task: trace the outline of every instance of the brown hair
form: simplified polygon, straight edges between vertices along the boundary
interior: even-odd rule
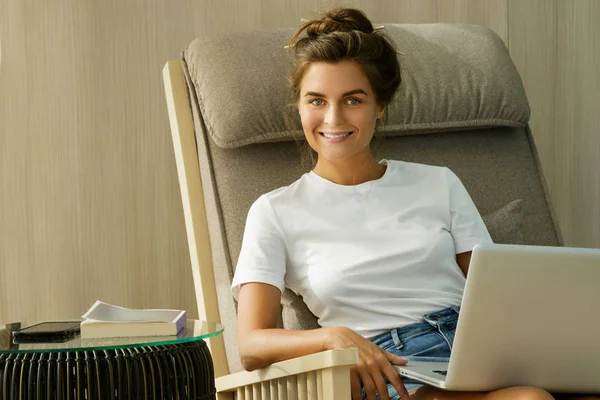
[[[361,66],[370,83],[379,105],[387,106],[392,100],[401,82],[400,68],[395,47],[392,41],[380,29],[375,29],[371,22],[362,11],[350,8],[335,8],[326,12],[317,20],[306,21],[296,30],[289,43],[289,48],[293,56],[293,65],[288,79],[291,90],[291,102],[288,106],[287,120],[290,127],[297,127],[299,123],[296,106],[299,100],[301,80],[311,63],[320,62],[336,63],[342,61],[353,61]],[[312,166],[315,162],[315,153],[306,142],[301,150],[304,163],[310,159]],[[304,31],[307,35],[296,41],[296,40]]]

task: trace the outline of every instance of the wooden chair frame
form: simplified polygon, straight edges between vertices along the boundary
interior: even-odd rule
[[[231,374],[228,367],[223,336],[218,335],[207,340],[213,360],[216,378],[217,399],[222,400],[305,400],[321,399],[334,400],[340,399],[347,400],[351,398],[350,379],[350,367],[358,362],[357,349],[348,349],[327,351],[277,363],[263,369],[250,372],[244,371]],[[199,318],[213,322],[221,322],[218,306],[210,243],[202,184],[201,180],[192,113],[188,99],[182,61],[168,61],[163,68],[163,78],[184,214]]]

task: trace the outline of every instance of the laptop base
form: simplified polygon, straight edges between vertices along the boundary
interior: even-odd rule
[[[445,379],[449,363],[445,362],[427,362],[409,361],[409,363],[403,366],[395,365],[393,366],[402,377],[407,377],[432,386],[442,389],[447,390]]]

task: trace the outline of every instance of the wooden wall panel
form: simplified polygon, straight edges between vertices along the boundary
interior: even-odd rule
[[[157,8],[148,10],[144,2],[129,2],[122,6],[115,2],[24,2],[11,0],[2,2],[2,24],[3,58],[0,75],[0,103],[2,171],[0,213],[1,239],[0,268],[2,272],[0,316],[4,320],[78,317],[97,297],[128,306],[169,306],[189,309],[194,305],[189,269],[189,264],[166,120],[164,102],[161,96],[160,69],[165,58],[176,57],[184,42],[195,35],[194,29],[174,32],[169,39],[164,39],[171,26],[158,17],[170,12]],[[155,24],[149,31],[146,13],[154,15]],[[174,18],[181,18],[183,13],[171,13]]]
[[[584,247],[600,247],[600,180],[596,172],[600,169],[600,138],[598,126],[600,126],[600,77],[598,73],[600,42],[596,39],[600,33],[600,3],[593,0],[574,1],[552,0],[509,0],[509,30],[511,55],[524,81],[532,109],[531,126],[558,219],[566,245]]]
[[[98,298],[130,307],[174,307],[188,310],[191,317],[196,315],[188,252],[160,70],[168,59],[177,59],[188,43],[197,36],[255,29],[296,25],[308,9],[326,7],[327,1],[261,2],[248,0],[196,1],[92,1],[61,0],[52,2],[40,1],[0,0],[0,35],[2,46],[0,76],[0,321],[78,317]]]
[[[600,248],[600,58],[600,2],[593,0],[559,0],[557,4],[556,65],[555,95],[556,127],[554,143],[554,161],[551,167],[555,176],[554,189],[552,195],[556,204],[561,227],[569,245]]]
[[[246,30],[298,26],[301,18],[312,18],[331,4],[360,6],[376,22],[462,22],[486,25],[498,33],[508,45],[526,84],[534,111],[532,124],[567,243],[600,247],[599,219],[600,187],[593,171],[598,171],[598,77],[594,69],[598,64],[598,21],[598,2],[591,0],[564,1],[530,0],[386,0],[379,1],[299,0],[179,0],[83,1],[0,0],[0,36],[2,56],[0,67],[0,321],[77,317],[97,298],[131,307],[178,307],[196,315],[185,233],[160,72],[166,60],[176,59],[188,43],[196,36]]]
[[[556,87],[555,83],[556,73],[556,0],[509,0],[509,22],[510,43],[509,48],[511,56],[522,78],[528,97],[531,109],[531,117],[530,124],[550,193],[554,194],[557,190],[554,165],[555,161],[554,151],[556,130],[555,99]]]
[[[507,0],[385,0],[381,1],[355,0],[353,1],[339,1],[335,4],[354,6],[364,10],[371,19],[378,22],[413,23],[424,23],[447,22],[476,24],[486,26],[494,31],[507,43],[508,36],[507,31]]]

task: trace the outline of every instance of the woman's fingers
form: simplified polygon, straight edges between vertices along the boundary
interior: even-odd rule
[[[388,367],[393,369],[384,355],[378,348],[376,353],[371,353],[371,357],[358,367],[358,373],[362,382],[368,400],[389,400],[388,388],[383,376],[384,368]]]
[[[394,369],[392,365],[388,363],[388,365],[382,368],[382,373],[386,376],[389,381],[394,387],[399,395],[400,395],[400,399],[404,399],[404,400],[408,399],[409,395],[402,381],[398,372]]]
[[[363,369],[358,372],[364,389],[368,400],[377,400],[376,391],[377,393],[377,388],[375,384],[371,375],[370,371],[366,369]],[[387,389],[386,392],[387,395]]]
[[[386,382],[385,381],[382,374],[382,370],[378,369],[376,372],[375,370],[372,376],[375,385],[379,396],[379,400],[389,400],[389,395]]]
[[[353,367],[351,370],[351,386],[352,400],[362,400],[362,395],[360,379],[359,375]]]
[[[351,391],[353,400],[362,400],[363,390],[368,400],[389,400],[388,387],[385,376],[396,389],[402,398],[407,399],[407,392],[397,372],[392,366],[392,364],[403,365],[407,363],[406,359],[385,351],[366,339],[349,330],[340,330],[335,338],[338,340],[337,345],[343,348],[354,347],[358,349],[359,353],[359,363],[351,368]]]
[[[390,364],[395,365],[406,365],[408,361],[408,359],[401,357],[389,352],[385,351],[382,350],[382,351],[388,360]]]

